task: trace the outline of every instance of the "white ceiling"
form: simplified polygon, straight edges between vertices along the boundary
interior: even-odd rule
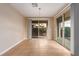
[[[32,7],[32,3],[12,3],[11,6],[12,6],[17,10],[23,15],[26,17],[50,17],[54,16],[56,13],[66,5],[66,3],[38,3],[38,7]],[[40,16],[39,15],[39,9],[37,8],[41,8],[40,12]]]

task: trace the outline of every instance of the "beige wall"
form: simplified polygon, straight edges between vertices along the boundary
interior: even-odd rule
[[[56,23],[54,17],[50,18],[50,24],[49,22],[50,28],[49,35],[50,39],[56,40]]]
[[[26,17],[25,20],[25,39],[30,39],[29,36],[29,30],[30,24],[29,26],[29,21]]]
[[[4,51],[5,50],[15,44],[19,41],[23,39],[24,39],[25,34],[23,33],[25,33],[24,22],[24,17],[21,15],[9,5],[7,4],[0,4],[0,52]]]

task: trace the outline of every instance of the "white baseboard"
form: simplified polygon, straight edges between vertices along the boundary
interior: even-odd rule
[[[0,55],[2,55],[14,47],[23,41],[27,39],[23,39],[21,40],[15,44],[5,50],[0,53]]]

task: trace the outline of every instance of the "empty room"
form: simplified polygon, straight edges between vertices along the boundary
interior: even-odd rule
[[[79,54],[79,49],[78,51],[79,47],[79,38],[78,40],[79,36],[78,36],[79,34],[79,25],[78,27],[79,23],[79,10],[78,12],[79,8],[79,3],[0,3],[0,56],[78,56]]]

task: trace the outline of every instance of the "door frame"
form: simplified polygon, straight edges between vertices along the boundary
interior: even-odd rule
[[[44,21],[47,21],[47,30],[46,30],[46,36],[45,36],[45,39],[48,36],[48,23],[50,22],[48,20],[44,20]],[[32,38],[32,21],[34,21],[34,20],[29,21],[31,22],[31,26],[30,26],[31,28],[30,29],[31,29],[31,39],[34,39],[34,38]],[[40,20],[40,21],[43,21],[43,20]],[[39,37],[38,39],[40,39]],[[39,21],[37,20],[37,21]],[[35,20],[36,21],[36,20]],[[37,39],[37,38],[36,39]]]

